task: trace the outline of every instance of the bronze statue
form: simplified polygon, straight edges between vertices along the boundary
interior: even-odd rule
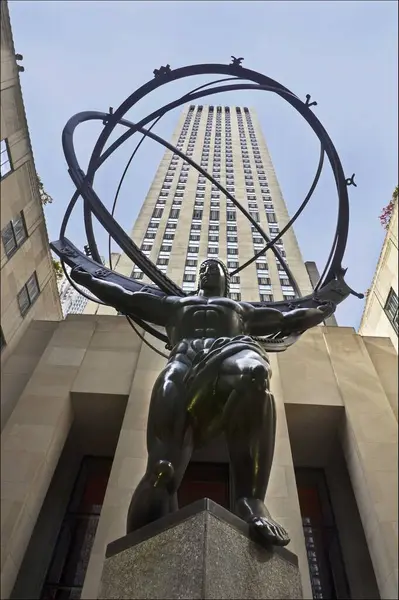
[[[255,337],[278,333],[300,333],[322,322],[331,309],[329,303],[316,308],[300,308],[284,314],[273,308],[255,306],[227,298],[229,278],[225,265],[216,259],[210,259],[201,264],[199,275],[199,288],[196,295],[182,297],[172,296],[159,297],[150,293],[128,291],[119,285],[98,279],[80,268],[72,269],[73,279],[120,312],[127,315],[132,314],[151,323],[165,327],[172,350],[166,365],[158,377],[153,388],[149,412],[147,434],[148,463],[146,471],[133,495],[127,517],[127,533],[135,530],[177,509],[177,491],[194,450],[222,432],[226,437],[234,484],[235,499],[234,512],[251,526],[263,543],[283,546],[289,543],[287,532],[272,519],[264,503],[274,453],[276,422],[275,402],[269,386],[271,372],[268,356]]]

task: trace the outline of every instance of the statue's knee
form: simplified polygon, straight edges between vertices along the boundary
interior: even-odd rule
[[[268,384],[269,374],[267,367],[262,364],[259,364],[253,367],[252,367],[249,374],[250,382],[251,387],[255,389],[264,391],[268,388]]]
[[[238,388],[244,392],[249,392],[252,394],[255,392],[263,391],[267,391],[269,386],[269,372],[266,366],[261,364],[257,364],[257,365],[249,367],[241,374]]]

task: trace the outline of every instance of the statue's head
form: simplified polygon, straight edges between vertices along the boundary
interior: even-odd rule
[[[227,296],[229,292],[229,280],[230,282],[229,274],[225,265],[220,260],[211,258],[202,262],[199,272],[199,286],[198,291],[202,291],[206,296]]]

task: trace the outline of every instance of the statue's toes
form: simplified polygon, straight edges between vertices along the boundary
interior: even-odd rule
[[[285,546],[291,541],[285,529],[276,523],[268,521],[267,519],[259,517],[254,518],[252,523],[254,531],[259,535],[264,542],[271,545],[280,546]]]
[[[278,532],[275,544],[279,546],[285,546],[290,543],[290,539],[286,531],[283,527],[279,526],[278,525],[277,530]]]
[[[266,542],[270,544],[275,545],[277,540],[278,535],[276,529],[265,519],[259,518],[255,518],[253,522],[253,527],[257,534]]]

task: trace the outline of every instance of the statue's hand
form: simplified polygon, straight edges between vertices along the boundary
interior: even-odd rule
[[[331,315],[334,311],[335,307],[332,302],[327,302],[320,304],[317,308],[318,311],[322,313],[325,318],[326,318]]]
[[[71,278],[77,283],[84,286],[88,285],[92,280],[93,278],[91,274],[86,271],[81,267],[74,267],[71,272]]]
[[[304,331],[320,324],[332,313],[333,304],[327,303],[322,303],[316,308],[302,308],[296,309],[284,315],[284,325],[283,329],[285,332]]]

